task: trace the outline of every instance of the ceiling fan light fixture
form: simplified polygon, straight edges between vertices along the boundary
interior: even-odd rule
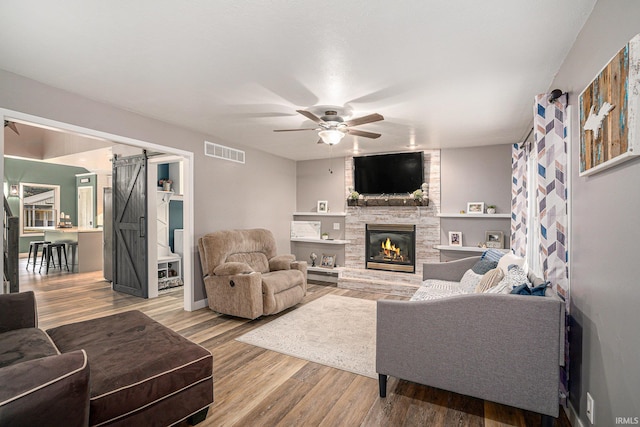
[[[346,134],[336,129],[329,129],[327,130],[323,130],[318,133],[319,136],[325,144],[331,145],[335,145],[339,143]]]

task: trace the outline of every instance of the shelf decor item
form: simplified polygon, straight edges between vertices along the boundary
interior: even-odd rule
[[[291,221],[291,231],[290,236],[292,239],[299,238],[320,239],[321,235],[321,221]]]
[[[485,246],[488,248],[503,249],[504,243],[504,235],[502,231],[486,231],[485,236]]]
[[[456,231],[450,231],[449,234],[449,246],[462,246],[462,232]]]
[[[495,214],[496,212],[496,206],[494,205],[488,205],[487,208],[486,213],[489,214]]]
[[[321,267],[328,268],[334,268],[336,255],[334,254],[323,254],[321,260]]]
[[[467,205],[467,213],[470,214],[483,214],[484,212],[484,202],[468,202]]]
[[[317,212],[320,213],[328,213],[328,201],[324,200],[319,200],[317,203]]]
[[[637,95],[640,90],[640,33],[631,39],[611,60],[582,92],[579,97],[580,143],[579,176],[584,176],[601,171],[638,155],[640,108],[640,99]]]

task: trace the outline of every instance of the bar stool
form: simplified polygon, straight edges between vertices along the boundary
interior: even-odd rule
[[[48,244],[52,242],[50,241],[41,240],[39,241],[31,241],[29,245],[29,253],[26,268],[28,270],[32,253],[32,249],[33,251],[33,260],[34,258],[33,264],[34,272],[35,270],[36,263],[37,261],[39,248],[45,244]]]
[[[56,242],[52,243],[47,243],[43,245],[43,251],[40,266],[39,273],[41,270],[46,257],[46,275],[49,272],[50,262],[53,258],[53,250],[57,250],[58,260],[58,265],[62,271],[62,254],[64,254],[65,264],[68,272],[69,269],[67,260],[66,247],[66,243],[60,242]],[[55,259],[54,261],[54,268],[55,266]]]
[[[71,272],[75,272],[76,260],[76,255],[78,248],[78,243],[79,242],[76,241],[72,242],[67,242],[67,253],[70,253],[71,257]]]

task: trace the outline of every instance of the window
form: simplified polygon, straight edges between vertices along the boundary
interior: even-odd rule
[[[54,229],[58,218],[60,199],[60,186],[55,185],[24,183],[20,183],[20,210],[21,236],[43,235],[45,229]]]
[[[527,205],[527,241],[526,256],[529,270],[539,277],[544,277],[541,259],[540,248],[540,227],[538,203],[537,198],[537,178],[536,174],[538,165],[537,158],[533,153],[529,153],[527,169],[527,192],[528,196]]]

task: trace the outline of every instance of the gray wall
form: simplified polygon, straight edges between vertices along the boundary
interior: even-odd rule
[[[509,213],[511,209],[511,145],[501,145],[441,150],[441,213],[457,213],[463,210],[467,211],[467,202],[483,202],[487,205],[496,205],[497,213]],[[477,246],[479,242],[485,242],[485,231],[502,231],[505,239],[505,247],[509,247],[509,241],[510,219],[475,219],[470,215],[468,218],[441,218],[441,244],[448,244],[448,231],[458,231],[462,232],[464,246]],[[441,260],[455,259],[479,254],[443,251],[441,255]]]
[[[289,222],[296,207],[296,167],[295,162],[242,146],[240,141],[223,141],[212,135],[206,135],[90,100],[5,71],[0,70],[0,107],[131,138],[195,152],[194,179],[195,183],[194,194],[195,201],[194,216],[195,242],[192,248],[195,264],[195,283],[194,298],[197,302],[205,297],[199,258],[195,244],[197,239],[208,232],[230,228],[264,227],[273,231],[279,248],[289,248]],[[246,164],[243,165],[203,156],[203,140],[216,142],[246,151]]]
[[[571,177],[570,194],[572,203],[570,245],[571,338],[570,401],[585,426],[590,425],[586,416],[586,392],[590,393],[595,401],[596,425],[605,426],[615,425],[615,417],[640,417],[640,317],[638,289],[640,266],[637,245],[640,240],[638,217],[640,210],[640,158],[588,177],[578,178],[579,143],[578,106],[580,92],[586,87],[602,68],[640,29],[640,2],[633,0],[599,0],[549,89],[558,88],[570,92],[570,104],[573,108],[571,119]]]
[[[297,162],[297,197],[296,212],[317,212],[317,200],[324,200],[328,201],[329,212],[344,212],[346,203],[345,188],[344,158],[334,158],[332,159],[325,159],[302,161]],[[291,244],[291,253],[295,254],[297,259],[311,263],[309,256],[312,252],[316,253],[319,257],[323,254],[330,254],[335,255],[337,265],[344,266],[345,245],[333,245],[295,242]],[[294,220],[303,221],[321,221],[321,232],[327,232],[330,239],[345,239],[345,217],[298,216]],[[339,223],[340,230],[334,230],[333,223]],[[320,259],[315,262],[319,265]]]
[[[344,212],[346,203],[344,164],[344,158],[339,158],[303,161],[297,162],[297,211],[304,212],[315,212],[317,207],[317,200],[328,200],[328,204],[329,210],[333,212]]]

